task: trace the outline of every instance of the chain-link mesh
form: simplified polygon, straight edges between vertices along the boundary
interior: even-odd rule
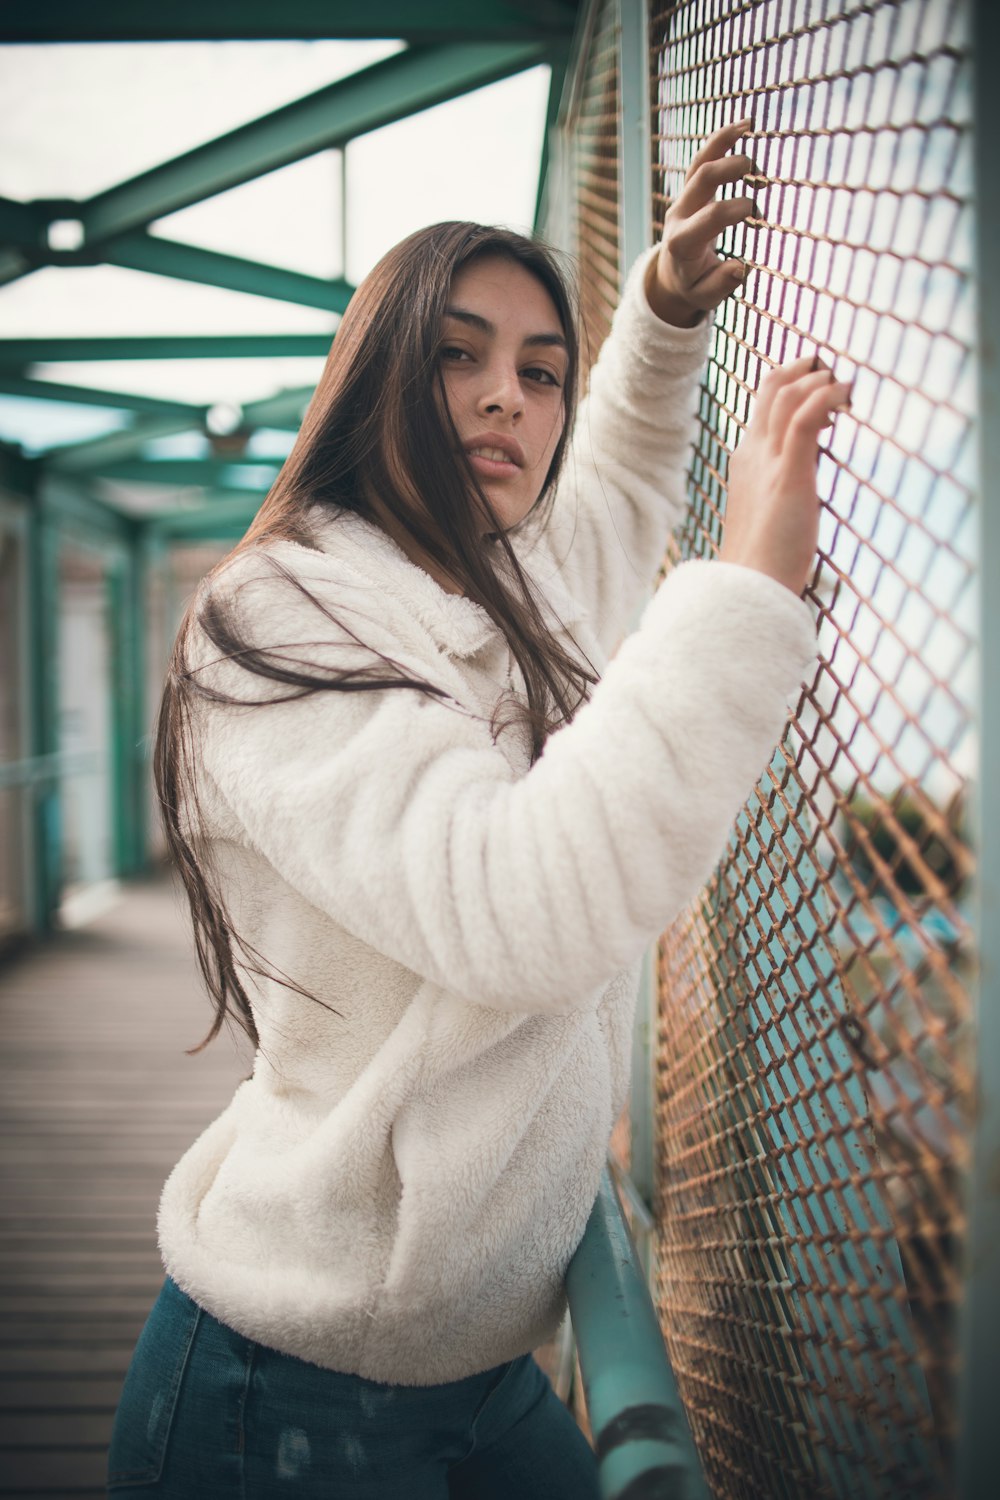
[[[956,1311],[971,1088],[969,854],[965,833],[966,779],[972,768],[973,598],[970,151],[965,14],[944,0],[851,4],[844,0],[687,0],[651,16],[654,233],[699,141],[719,125],[750,115],[757,212],[723,242],[750,266],[745,292],[721,309],[701,404],[688,519],[671,558],[712,554],[719,540],[727,457],[745,425],[755,389],[769,366],[813,353],[854,384],[852,411],[838,416],[820,462],[822,521],[819,563],[806,593],[819,611],[819,663],[783,744],[743,814],[717,876],[661,942],[658,1110],[658,1302],[669,1347],[709,1480],[719,1497],[941,1496],[950,1492]]]

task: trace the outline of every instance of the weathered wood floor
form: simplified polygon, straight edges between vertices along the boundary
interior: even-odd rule
[[[224,1104],[248,1068],[225,1035],[195,1058],[184,1054],[203,1037],[210,1010],[195,975],[188,934],[174,890],[164,881],[137,884],[104,917],[0,966],[0,1497],[67,1497],[103,1495],[106,1449],[122,1379],[137,1335],[163,1279],[155,1243],[155,1210],[162,1182],[177,1157]]]

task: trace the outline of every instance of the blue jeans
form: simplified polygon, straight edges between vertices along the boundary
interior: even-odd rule
[[[114,1427],[109,1460],[109,1491],[114,1500],[156,1496],[187,1500],[404,1500],[599,1500],[596,1462],[588,1443],[530,1354],[461,1381],[420,1387],[391,1386],[327,1370],[265,1348],[231,1330],[202,1310],[168,1278],[140,1337],[126,1380]]]

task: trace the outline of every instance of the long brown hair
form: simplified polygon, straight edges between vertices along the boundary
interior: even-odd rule
[[[571,718],[596,677],[586,660],[565,648],[550,630],[509,539],[463,453],[446,403],[439,359],[441,329],[454,275],[473,260],[501,255],[527,268],[548,292],[559,315],[568,350],[563,427],[532,521],[549,503],[574,419],[579,363],[575,312],[560,267],[548,247],[510,231],[464,222],[444,222],[419,231],[401,242],[379,262],[352,297],[290,455],[244,538],[213,573],[250,547],[292,586],[313,597],[266,547],[277,539],[313,546],[306,517],[316,504],[353,512],[379,524],[373,501],[488,615],[503,635],[522,674],[525,693],[515,712],[527,731],[534,760],[552,729]],[[168,843],[188,892],[199,964],[216,1007],[215,1020],[201,1047],[214,1038],[228,1016],[257,1041],[256,1026],[239,969],[300,989],[236,932],[211,869],[206,840],[200,834],[193,710],[196,700],[265,704],[320,691],[379,691],[405,689],[436,695],[439,689],[400,670],[385,656],[370,674],[322,672],[246,640],[222,589],[199,595],[183,620],[170,664],[157,726],[153,769]],[[259,699],[228,698],[191,669],[189,642],[196,626],[224,659],[289,691]],[[488,540],[483,538],[482,511],[494,522]]]

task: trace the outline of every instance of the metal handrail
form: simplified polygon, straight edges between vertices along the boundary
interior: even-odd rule
[[[658,1322],[627,1223],[607,1169],[583,1237],[566,1274],[566,1285],[604,1500],[708,1500],[708,1492]]]

